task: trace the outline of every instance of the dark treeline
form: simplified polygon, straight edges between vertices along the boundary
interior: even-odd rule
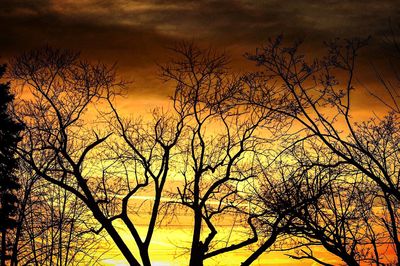
[[[369,39],[334,40],[325,44],[326,54],[315,59],[312,52],[301,53],[301,43],[288,44],[279,36],[245,57],[257,65],[257,71],[240,74],[230,72],[228,56],[210,49],[202,49],[191,43],[181,43],[171,49],[172,56],[169,63],[161,66],[160,74],[165,83],[174,85],[170,110],[153,109],[150,119],[126,117],[119,112],[116,102],[125,92],[127,84],[118,79],[115,67],[86,61],[73,51],[45,47],[26,52],[10,60],[6,76],[21,90],[12,104],[9,96],[0,119],[12,121],[14,127],[1,123],[1,219],[8,217],[13,223],[0,220],[2,228],[2,265],[74,265],[82,262],[101,263],[101,254],[93,251],[101,247],[106,253],[108,248],[117,247],[130,265],[151,265],[152,259],[149,250],[158,227],[167,227],[170,220],[181,211],[191,216],[192,224],[190,244],[179,252],[188,254],[190,266],[204,265],[205,261],[221,255],[228,256],[236,251],[246,249],[250,257],[236,263],[242,265],[254,264],[267,251],[280,251],[297,260],[311,260],[322,265],[331,265],[325,257],[318,257],[312,248],[322,247],[345,265],[398,265],[400,253],[399,227],[400,177],[400,114],[398,66],[399,44],[395,38],[387,38],[388,47],[395,47],[389,63],[391,74],[388,79],[375,67],[381,90],[365,91],[379,107],[374,117],[364,120],[353,115],[354,90],[365,90],[357,81],[357,57],[361,50],[368,49]],[[123,238],[117,222],[125,227],[135,245]],[[138,195],[150,197],[152,203],[132,201]],[[225,233],[220,222],[231,223],[230,235]],[[136,217],[146,217],[146,231],[139,230],[138,226],[144,222]],[[8,95],[8,85],[3,85],[0,92]],[[178,184],[172,190],[169,181]],[[2,136],[14,136],[12,141]]]

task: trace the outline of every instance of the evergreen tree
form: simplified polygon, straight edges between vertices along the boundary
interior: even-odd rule
[[[15,171],[18,165],[18,161],[15,155],[15,148],[20,139],[19,133],[22,129],[22,125],[13,120],[9,112],[9,106],[15,97],[10,92],[10,84],[8,83],[0,83],[0,221],[1,243],[1,251],[0,255],[1,265],[3,266],[8,258],[7,253],[8,246],[7,236],[7,232],[15,227],[16,223],[15,216],[18,206],[18,200],[15,194],[16,190],[20,187]],[[0,78],[2,78],[6,69],[6,65],[0,65]]]

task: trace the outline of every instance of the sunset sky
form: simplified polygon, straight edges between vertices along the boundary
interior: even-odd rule
[[[299,38],[305,39],[305,51],[320,54],[324,41],[339,37],[343,38],[372,36],[371,45],[364,53],[369,57],[360,60],[360,77],[364,77],[362,84],[373,90],[380,90],[376,78],[372,78],[372,64],[381,64],[385,59],[382,49],[384,37],[388,34],[391,23],[400,21],[400,6],[397,0],[364,1],[360,0],[341,1],[337,0],[308,0],[304,1],[292,0],[201,0],[195,1],[173,0],[156,0],[140,1],[118,0],[109,1],[103,0],[0,0],[0,63],[6,62],[11,57],[29,49],[47,45],[81,51],[83,56],[91,60],[117,64],[120,76],[124,79],[133,82],[128,85],[128,97],[121,104],[120,109],[130,114],[165,104],[171,89],[168,84],[163,84],[158,75],[158,64],[167,63],[170,53],[167,48],[182,40],[193,41],[202,46],[210,46],[222,51],[226,51],[232,58],[231,67],[236,71],[244,71],[247,66],[253,65],[242,56],[247,52],[252,52],[269,38],[282,34],[289,41]],[[160,265],[168,265],[167,260],[172,258],[171,254],[161,255],[171,251],[174,246],[170,242],[170,234],[184,238],[184,226],[166,231],[160,231],[155,237],[155,244],[151,247],[155,250],[155,262],[160,261]],[[282,254],[268,254],[259,262],[266,265],[312,265],[309,261],[299,262],[291,260]],[[368,114],[374,101],[354,111],[360,114]],[[109,264],[122,263],[123,259],[116,249],[116,257],[109,260]],[[365,96],[365,92],[359,92],[359,98],[354,101],[362,103]]]
[[[241,56],[246,52],[253,51],[269,38],[283,33],[287,40],[304,37],[307,48],[317,52],[321,48],[323,41],[338,37],[373,36],[372,43],[379,47],[381,39],[388,31],[390,21],[398,21],[400,13],[395,0],[369,1],[345,1],[323,0],[319,1],[273,0],[251,1],[247,0],[195,1],[174,0],[170,1],[155,0],[141,1],[119,0],[112,1],[98,0],[2,0],[0,11],[0,28],[1,32],[0,55],[3,60],[22,51],[47,44],[52,46],[70,48],[81,51],[85,57],[112,63],[117,62],[120,70],[125,78],[135,82],[128,89],[132,92],[148,93],[150,97],[168,95],[158,80],[156,63],[165,63],[168,52],[166,48],[181,40],[191,40],[203,45],[216,47],[233,56],[233,65],[240,67],[247,62]],[[368,59],[381,58],[381,54],[371,47]]]

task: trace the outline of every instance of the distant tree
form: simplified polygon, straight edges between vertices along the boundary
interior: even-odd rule
[[[7,253],[11,246],[8,240],[7,235],[10,229],[13,229],[16,225],[15,214],[16,216],[18,205],[18,199],[15,192],[20,188],[15,172],[18,166],[18,162],[15,151],[20,138],[19,134],[23,126],[15,121],[9,113],[14,96],[10,92],[10,83],[2,83],[0,86],[0,219],[1,241],[1,250],[0,255],[1,265],[5,265],[10,258]],[[7,67],[3,64],[0,68],[0,78],[2,78]]]
[[[24,265],[78,265],[90,263],[92,265],[97,264],[102,257],[102,253],[93,251],[98,249],[101,241],[102,252],[106,252],[108,250],[104,243],[104,234],[99,235],[93,234],[90,230],[95,222],[83,203],[73,195],[59,187],[47,182],[36,175],[26,163],[21,162],[18,173],[21,186],[18,192],[20,202],[17,214],[17,226],[12,232],[12,242],[13,246],[11,262],[11,266]]]

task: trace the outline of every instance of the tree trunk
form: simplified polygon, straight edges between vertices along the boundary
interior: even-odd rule
[[[328,251],[342,259],[347,265],[352,266],[358,266],[360,265],[353,256],[349,255],[346,251],[343,251],[334,247],[330,246],[326,244],[323,244],[323,245],[326,249]]]
[[[256,251],[241,264],[241,266],[246,266],[250,265],[261,255],[270,247],[274,244],[279,233],[277,231],[273,231],[271,234],[270,238],[259,247]]]
[[[190,258],[190,262],[189,265],[192,266],[202,266],[203,264],[204,248],[201,241],[200,242],[201,228],[201,221],[202,223],[201,216],[201,209],[200,211],[196,209],[195,211],[194,228],[192,242]]]
[[[140,264],[133,255],[116,230],[111,224],[108,223],[104,225],[104,227],[117,246],[118,248],[124,256],[125,258],[131,266],[140,266]]]
[[[143,266],[151,266],[150,256],[149,255],[148,251],[148,247],[143,246],[143,247],[140,248],[140,254]]]
[[[19,223],[16,230],[15,239],[13,246],[11,258],[11,266],[17,266],[18,264],[18,250],[19,240],[21,235],[22,227],[22,223],[23,222]]]
[[[18,249],[19,241],[22,233],[22,229],[24,218],[25,220],[25,216],[23,213],[23,216],[19,218],[16,230],[14,243],[13,244],[11,258],[11,263],[9,263],[13,266],[17,266],[18,264]],[[21,212],[24,213],[25,209],[25,207],[24,206]]]
[[[190,264],[188,265],[193,266],[203,266],[203,253],[201,249],[201,247],[193,249],[193,247],[191,251]]]

